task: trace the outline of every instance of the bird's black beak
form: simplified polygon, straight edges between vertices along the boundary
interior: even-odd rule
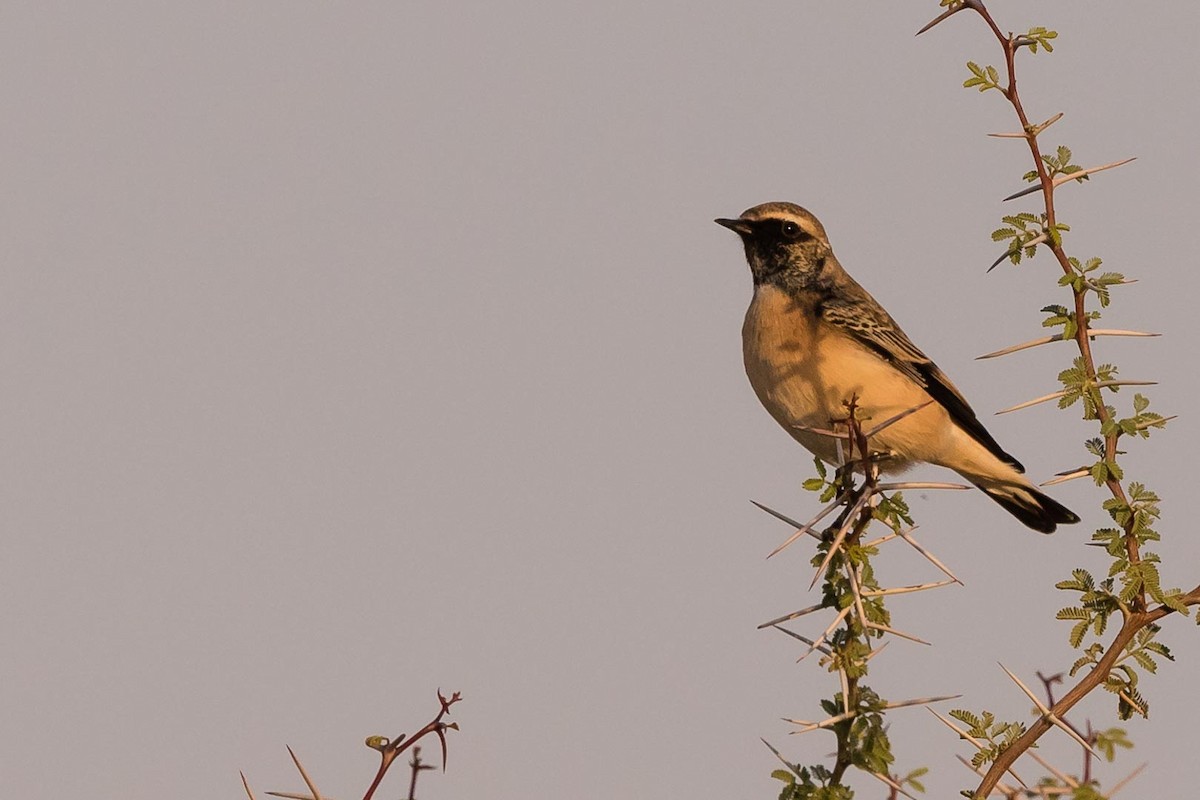
[[[734,219],[718,218],[713,221],[718,224],[733,231],[741,236],[747,236],[752,234],[753,230],[747,221],[740,219]]]

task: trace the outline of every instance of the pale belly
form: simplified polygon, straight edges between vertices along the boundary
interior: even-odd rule
[[[829,463],[839,463],[838,444],[834,438],[804,430],[796,426],[830,429],[847,415],[847,403],[855,397],[865,429],[903,411],[931,400],[923,388],[845,334],[824,324],[817,326],[810,311],[778,289],[766,286],[757,289],[743,327],[743,355],[748,378],[761,403],[785,430],[808,449]],[[951,443],[946,439],[957,431],[941,405],[934,403],[882,431],[870,443],[872,450],[891,452],[892,456],[884,467],[890,471],[902,469],[917,461],[942,462],[940,456]]]

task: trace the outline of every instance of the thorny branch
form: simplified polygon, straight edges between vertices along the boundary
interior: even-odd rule
[[[1085,696],[1106,682],[1112,669],[1138,632],[1174,611],[1166,606],[1150,607],[1144,585],[1127,605],[1121,607],[1122,625],[1102,656],[1088,673],[1015,741],[998,755],[974,793],[975,798],[985,798],[996,788],[1005,771],[1053,726],[1053,718],[1059,719]],[[1013,137],[1025,139],[1034,163],[1045,209],[1045,231],[1058,231],[1054,190],[1063,181],[1055,179],[1048,170],[1038,142],[1038,135],[1062,115],[1057,115],[1043,124],[1032,124],[1022,104],[1017,87],[1015,60],[1018,49],[1032,44],[1028,37],[1003,33],[981,0],[960,0],[919,31],[923,33],[958,12],[969,9],[976,12],[989,27],[1004,52],[1006,86],[996,85],[1018,117],[1023,133]],[[1089,329],[1090,320],[1086,307],[1086,287],[1073,287],[1075,327],[1074,337],[1086,376],[1085,387],[1103,429],[1103,452],[1106,461],[1115,461],[1120,430],[1112,424],[1112,412],[1103,400],[1096,364],[1091,347],[1092,336],[1098,333]],[[1131,513],[1123,524],[1126,555],[1130,564],[1136,565],[1141,561],[1134,517]],[[1048,235],[1045,242],[1066,275],[1073,274],[1071,264],[1058,235]],[[1126,490],[1117,476],[1109,473],[1103,482],[1112,497],[1126,508],[1130,505]],[[1185,607],[1200,604],[1200,585],[1179,599]]]
[[[820,705],[831,716],[821,721],[786,719],[800,727],[794,734],[826,729],[835,735],[837,746],[832,766],[801,767],[787,762],[777,750],[764,741],[800,783],[784,775],[789,785],[781,796],[804,797],[814,778],[826,787],[842,786],[847,771],[854,766],[884,783],[894,792],[910,797],[901,787],[906,782],[916,785],[921,769],[904,778],[886,774],[892,757],[881,715],[888,710],[935,703],[956,697],[930,697],[887,702],[861,683],[868,662],[886,646],[872,647],[872,641],[888,634],[923,644],[929,643],[891,627],[882,602],[885,596],[939,588],[958,582],[939,560],[913,539],[900,489],[962,489],[958,484],[919,482],[879,483],[880,462],[889,456],[870,447],[871,437],[925,406],[910,408],[865,429],[854,396],[845,403],[846,417],[829,420],[829,429],[809,429],[836,440],[839,466],[831,481],[818,461],[819,477],[806,482],[806,488],[822,492],[823,500],[833,500],[810,523],[802,524],[757,502],[758,507],[798,530],[771,553],[772,557],[806,533],[822,542],[812,564],[818,565],[813,584],[823,576],[823,602],[763,623],[760,628],[773,627],[809,646],[799,661],[816,651],[822,655],[821,664],[839,676],[840,693]],[[893,539],[902,540],[949,576],[948,580],[885,589],[878,584],[867,558],[880,544]],[[837,610],[832,622],[814,639],[785,629],[781,624],[823,610]],[[863,536],[873,520],[882,520],[892,529],[889,534],[864,543]],[[837,516],[820,534],[814,526],[837,509]]]
[[[860,490],[864,498],[869,498],[878,484],[879,470],[868,448],[868,441],[856,416],[857,398],[851,398],[847,405],[847,416],[845,422],[848,435],[846,445],[845,464],[849,466],[855,464],[855,453],[857,449],[859,462],[864,472],[864,481]],[[851,719],[834,727],[837,740],[837,752],[830,780],[835,784],[840,783],[846,771],[852,764]],[[856,546],[872,519],[872,510],[868,500],[855,503],[847,503],[843,517],[858,513],[845,540],[846,547]],[[859,704],[859,678],[843,669],[843,702],[846,709],[857,709]],[[826,560],[833,554],[837,542],[833,542]],[[847,520],[839,518],[837,523],[840,530]],[[860,618],[863,626],[867,624],[867,618],[863,614]],[[854,575],[854,566],[848,564],[850,574]]]
[[[971,9],[978,13],[993,33],[1004,52],[1007,85],[998,87],[1017,115],[1034,163],[1046,213],[1045,229],[1056,231],[1057,219],[1054,195],[1056,184],[1047,167],[1037,137],[1046,126],[1031,124],[1018,92],[1015,63],[1016,53],[1029,42],[1021,36],[1003,33],[981,0],[964,0],[961,4],[954,6],[921,32],[960,10]],[[1073,293],[1075,315],[1077,325],[1074,338],[1085,366],[1090,391],[1098,419],[1102,426],[1109,426],[1111,414],[1101,395],[1095,361],[1091,348],[1091,335],[1086,305],[1086,289],[1075,289]],[[1048,236],[1046,243],[1065,274],[1072,274],[1072,268],[1059,236]],[[1132,534],[1133,522],[1131,518],[1126,524],[1126,543],[1130,563],[1140,562],[1137,539]],[[1113,497],[1128,505],[1128,497],[1119,479],[1110,475],[1104,483]],[[1116,458],[1119,432],[1105,435],[1104,447],[1106,460]],[[1144,590],[1135,600],[1135,610],[1143,610],[1147,607]]]
[[[367,741],[368,746],[379,751],[381,755],[381,762],[374,780],[364,795],[363,800],[370,800],[395,759],[431,732],[436,735],[441,746],[443,771],[445,769],[447,758],[447,748],[445,734],[446,729],[458,730],[458,723],[446,723],[442,721],[453,705],[462,699],[460,692],[455,692],[447,699],[439,690],[437,694],[441,707],[438,713],[432,720],[407,739],[404,733],[390,740],[383,737],[370,737]],[[414,767],[413,783],[415,786],[416,767]]]
[[[448,699],[438,690],[437,695],[441,708],[432,720],[411,736],[401,734],[390,740],[382,736],[371,736],[366,739],[367,746],[381,753],[381,763],[373,780],[362,799],[372,800],[374,793],[397,758],[411,747],[413,751],[412,759],[409,763],[412,770],[407,800],[413,800],[418,773],[433,767],[419,760],[420,748],[415,746],[418,741],[430,734],[436,735],[441,746],[443,771],[446,765],[447,751],[445,731],[449,729],[458,730],[458,723],[447,723],[442,720],[450,711],[452,706],[462,699],[461,692],[454,692]],[[322,795],[295,753],[288,747],[289,753],[311,794],[305,795],[287,792],[266,792],[273,796],[288,798],[292,800],[324,800]],[[255,800],[254,794],[243,772],[240,777],[249,800]]]

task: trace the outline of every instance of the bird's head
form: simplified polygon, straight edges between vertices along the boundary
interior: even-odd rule
[[[737,233],[743,241],[747,260],[756,284],[786,282],[802,286],[817,283],[828,257],[832,254],[824,228],[815,216],[800,206],[783,202],[771,202],[745,210],[738,219],[716,219],[715,222]]]

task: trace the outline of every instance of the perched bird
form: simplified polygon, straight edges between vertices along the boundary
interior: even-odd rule
[[[887,471],[901,470],[921,461],[950,468],[980,489],[1029,528],[1050,534],[1058,524],[1079,522],[1075,514],[1034,487],[1024,476],[1022,465],[1000,447],[950,380],[908,337],[881,305],[844,270],[833,253],[823,226],[812,214],[795,204],[778,202],[754,206],[736,219],[714,220],[740,235],[753,278],[754,292],[743,326],[743,357],[749,381],[766,410],[800,443],[826,462],[837,463],[837,441],[803,427],[827,429],[833,420],[846,418],[846,402],[854,395],[862,416],[878,422],[925,403],[929,405],[880,431],[870,439],[872,448],[888,455],[880,467]]]

